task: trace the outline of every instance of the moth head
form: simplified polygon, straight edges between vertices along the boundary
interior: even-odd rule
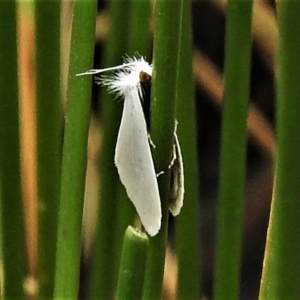
[[[139,75],[139,77],[140,83],[144,84],[148,84],[151,83],[151,74],[150,76],[147,72],[141,71]]]

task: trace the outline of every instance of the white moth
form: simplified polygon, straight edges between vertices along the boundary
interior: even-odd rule
[[[97,83],[108,87],[108,91],[124,98],[124,107],[115,150],[115,162],[121,181],[125,188],[129,198],[133,203],[144,227],[150,236],[156,235],[160,229],[161,225],[161,206],[156,173],[151,153],[149,136],[144,113],[141,101],[144,101],[144,94],[142,83],[150,83],[152,74],[152,68],[142,57],[138,58],[126,58],[124,64],[116,67],[101,69],[93,69],[83,73],[77,74],[77,76],[98,74],[99,73],[118,70],[119,71],[110,76],[103,76],[97,79]],[[176,132],[174,132],[174,150],[173,159],[170,165],[173,180],[171,185],[170,210],[173,215],[177,215],[181,210],[184,190],[183,185],[183,167],[179,144]]]

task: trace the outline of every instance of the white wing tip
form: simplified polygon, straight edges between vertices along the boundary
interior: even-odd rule
[[[152,237],[156,235],[159,231],[161,226],[161,224],[158,225],[160,226],[151,226],[145,227],[146,232]]]

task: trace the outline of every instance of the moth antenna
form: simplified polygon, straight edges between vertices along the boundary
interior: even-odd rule
[[[123,65],[108,68],[100,69],[92,69],[85,72],[76,74],[76,76],[92,75],[102,73],[107,71],[111,71],[123,69],[131,66],[136,64],[136,62],[128,62],[130,63],[121,64]]]

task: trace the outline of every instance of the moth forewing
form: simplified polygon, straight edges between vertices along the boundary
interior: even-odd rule
[[[169,201],[169,209],[173,216],[177,216],[180,212],[183,205],[184,191],[184,174],[183,163],[180,145],[176,131],[177,123],[176,125],[174,133],[173,157],[170,165],[171,171],[171,183]]]
[[[158,187],[154,165],[150,148],[146,123],[138,92],[136,89],[130,88],[125,94],[124,107],[120,126],[118,136],[115,154],[115,162],[121,181],[125,188],[130,199],[133,203],[144,227],[151,237],[157,234],[161,226],[161,207]]]

